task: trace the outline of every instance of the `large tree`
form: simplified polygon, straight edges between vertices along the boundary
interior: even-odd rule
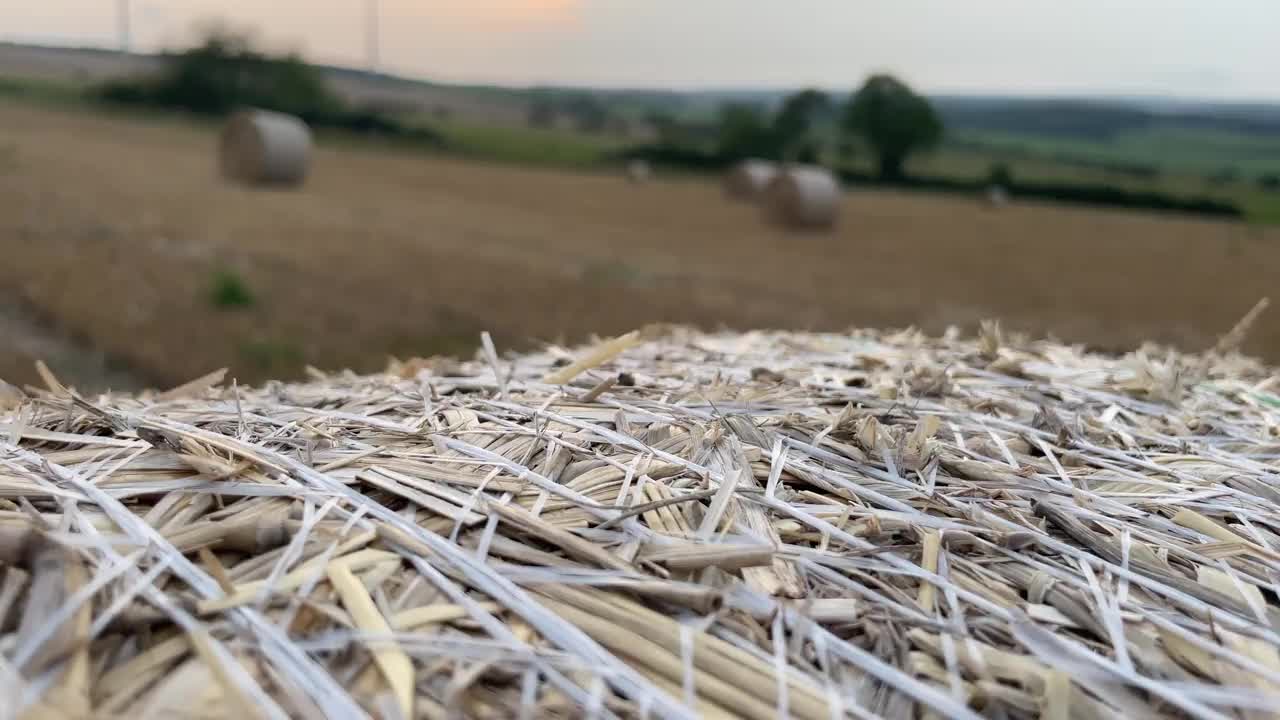
[[[754,157],[776,159],[778,152],[778,139],[764,112],[756,105],[731,103],[721,107],[718,122],[717,135],[717,150],[721,156],[730,159],[742,159]]]
[[[832,114],[833,104],[829,96],[824,92],[814,89],[806,89],[789,96],[783,103],[774,119],[774,129],[783,154],[792,157],[818,155],[818,145],[822,144],[818,134],[822,126],[826,124]]]
[[[846,130],[862,137],[876,154],[881,178],[901,178],[906,160],[914,152],[934,146],[942,137],[943,125],[928,100],[918,95],[902,82],[889,75],[874,75],[854,95],[848,106],[844,121]]]

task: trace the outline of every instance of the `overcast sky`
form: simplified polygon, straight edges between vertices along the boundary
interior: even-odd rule
[[[382,69],[441,80],[528,84],[546,83],[638,87],[742,87],[815,85],[834,89],[854,86],[870,71],[888,69],[927,91],[1018,93],[1125,93],[1280,101],[1280,0],[381,0]],[[189,41],[197,23],[214,17],[255,29],[272,45],[297,49],[316,61],[365,65],[364,0],[131,0],[135,48],[175,47]],[[116,42],[116,0],[0,0],[0,36],[15,40],[111,46]]]

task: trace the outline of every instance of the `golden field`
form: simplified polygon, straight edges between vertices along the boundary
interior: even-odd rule
[[[831,234],[793,234],[763,225],[754,209],[725,201],[717,184],[700,179],[663,179],[638,187],[617,176],[497,166],[349,140],[321,143],[310,182],[299,191],[254,191],[228,186],[216,175],[214,128],[202,124],[42,107],[3,101],[0,105],[0,301],[35,313],[46,330],[101,351],[148,382],[168,385],[225,365],[243,382],[296,375],[306,362],[325,368],[380,369],[388,356],[471,352],[482,330],[490,330],[499,348],[618,332],[651,321],[689,322],[707,326],[837,329],[852,325],[918,325],[931,330],[997,316],[1010,326],[1118,350],[1149,339],[1195,348],[1206,346],[1272,288],[1280,260],[1280,229],[1175,217],[1023,204],[993,212],[975,199],[864,191],[846,195],[840,228]],[[0,336],[0,376],[13,382],[32,382],[30,346]],[[239,275],[255,299],[247,308],[219,309],[211,299],[211,286],[219,272]],[[1247,348],[1280,360],[1280,316],[1264,315]]]

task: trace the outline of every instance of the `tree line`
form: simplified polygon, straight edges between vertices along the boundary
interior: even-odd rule
[[[845,164],[862,144],[874,155],[879,177],[894,180],[904,177],[906,162],[913,154],[936,146],[943,137],[943,123],[930,102],[897,78],[882,73],[871,77],[843,103],[818,89],[804,89],[787,97],[774,112],[758,104],[730,103],[721,107],[711,131],[703,132],[657,112],[648,117],[664,146],[685,147],[709,142],[718,160],[731,162],[751,157],[794,162]]]
[[[806,89],[790,95],[775,108],[741,103],[724,105],[712,123],[687,123],[651,110],[646,118],[661,140],[656,146],[631,148],[623,156],[646,158],[659,163],[712,171],[747,157],[828,164],[853,184],[870,180],[944,190],[962,190],[971,183],[906,176],[906,163],[913,154],[936,146],[943,138],[943,122],[931,103],[891,75],[874,75],[843,102],[820,90]],[[92,94],[110,102],[177,109],[218,116],[238,107],[255,106],[298,115],[314,126],[397,137],[441,147],[447,144],[439,133],[424,123],[365,106],[352,106],[329,88],[321,71],[293,55],[274,55],[256,50],[244,36],[216,31],[194,48],[169,55],[159,74],[118,80],[93,88]],[[1239,210],[1226,203],[1190,198],[1139,196],[1119,188],[1060,184],[1049,187],[1014,182],[1008,168],[993,168],[990,176],[970,182],[1003,184],[1020,195],[1122,205],[1239,215]],[[600,97],[586,91],[535,92],[529,117],[537,125],[556,112],[568,112],[580,131],[597,132],[617,126],[620,117],[639,117],[618,112]],[[876,177],[862,176],[850,169],[854,153],[869,152],[875,159]],[[1280,188],[1280,178],[1270,175],[1259,179],[1260,186],[1271,191]]]
[[[113,80],[91,88],[92,96],[109,103],[180,110],[200,114],[221,116],[241,107],[255,107],[296,115],[314,127],[331,128],[403,138],[435,145],[441,142],[439,135],[428,128],[413,125],[371,107],[354,107],[329,87],[321,70],[294,54],[276,55],[256,49],[247,35],[216,27],[207,34],[198,46],[166,55],[159,73]]]

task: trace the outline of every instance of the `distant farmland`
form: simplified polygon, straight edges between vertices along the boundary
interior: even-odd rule
[[[969,181],[984,179],[995,162],[1011,167],[1015,181],[1095,185],[1180,198],[1206,198],[1235,205],[1253,222],[1280,225],[1280,191],[1260,187],[1259,177],[1280,174],[1280,105],[1206,103],[1114,98],[1049,99],[966,96],[932,97],[948,125],[947,143],[937,152],[919,156],[910,165],[911,173],[942,179]],[[529,127],[531,104],[542,92],[563,93],[568,89],[443,84],[334,67],[319,68],[333,90],[354,107],[374,110],[437,131],[459,155],[513,163],[582,168],[601,164],[621,149],[655,141],[654,127],[641,119],[654,114],[682,119],[694,135],[714,136],[717,110],[724,101],[776,105],[786,96],[782,90],[701,91],[585,90],[603,103],[617,124],[595,133],[575,133],[571,114],[559,113],[550,129]],[[82,89],[107,80],[157,72],[161,57],[123,54],[108,50],[44,47],[0,42],[0,94],[79,101]],[[846,169],[865,172],[872,170],[871,153],[860,147]]]
[[[252,192],[223,185],[214,172],[214,136],[209,126],[0,103],[0,298],[19,299],[53,329],[101,351],[152,383],[174,383],[228,364],[243,381],[298,374],[303,366],[379,368],[388,354],[470,353],[481,330],[490,330],[501,348],[621,331],[652,321],[802,328],[916,324],[932,330],[998,315],[1009,325],[1116,349],[1149,339],[1204,347],[1273,287],[1280,258],[1280,230],[1190,219],[1018,204],[997,213],[969,198],[871,192],[848,194],[840,230],[832,235],[792,235],[763,226],[752,208],[726,203],[715,183],[687,178],[634,187],[615,174],[526,169],[386,149],[358,140],[321,147],[312,182],[299,192]],[[1280,317],[1264,315],[1249,348],[1280,360]],[[228,276],[243,284],[252,300],[238,307],[218,307],[214,285]],[[0,355],[0,378],[32,381],[29,355]]]
[[[356,71],[328,67],[324,72],[325,78],[342,97],[357,105],[375,105],[425,113],[439,110],[468,121],[505,124],[522,123],[525,116],[525,102],[520,93],[446,86],[389,77],[376,77]],[[0,42],[0,76],[77,87],[125,77],[155,73],[161,68],[161,58],[153,55],[129,55],[107,50],[30,46]]]

